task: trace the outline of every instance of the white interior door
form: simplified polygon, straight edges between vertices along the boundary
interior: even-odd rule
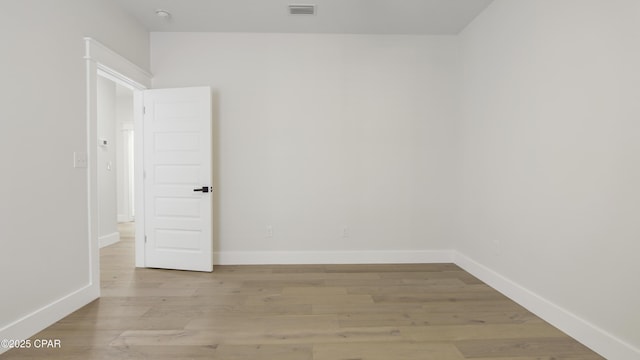
[[[209,87],[148,90],[144,92],[144,145],[145,265],[149,267],[201,271],[213,271],[212,236],[212,192],[211,92]]]

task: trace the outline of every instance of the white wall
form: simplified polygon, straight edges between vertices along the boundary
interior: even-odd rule
[[[5,170],[0,177],[0,242],[0,272],[3,276],[0,300],[0,338],[13,338],[32,328],[22,325],[41,311],[61,304],[52,304],[59,299],[66,302],[87,286],[89,281],[87,213],[87,169],[73,169],[73,151],[86,151],[86,83],[83,36],[94,37],[143,67],[148,67],[148,33],[129,16],[124,14],[111,0],[69,0],[49,1],[23,0],[3,2],[0,14],[2,54],[0,58],[0,162]],[[55,321],[61,314],[54,312],[46,321]],[[37,323],[35,327],[44,327],[49,323]]]
[[[221,253],[244,252],[258,252],[255,262],[270,261],[259,252],[320,251],[402,251],[449,249],[451,195],[452,113],[455,92],[456,46],[454,37],[353,35],[229,34],[207,33],[151,33],[151,53],[154,88],[210,85],[214,91],[216,179],[215,188],[219,203],[215,225],[219,232],[215,246]],[[266,228],[273,225],[273,238],[267,237]],[[342,237],[345,225],[348,229],[348,237]]]
[[[99,234],[101,246],[113,243],[119,239],[117,224],[117,166],[116,154],[117,146],[116,129],[117,125],[116,112],[117,105],[116,84],[112,81],[103,77],[98,77],[97,82],[97,131],[99,142],[97,153],[98,198]],[[105,140],[109,143],[105,146],[100,143],[101,140]]]
[[[603,332],[640,349],[640,297],[638,256],[640,252],[640,52],[640,2],[633,0],[547,0],[527,1],[497,0],[461,34],[462,52],[463,117],[459,127],[461,192],[457,248],[464,254],[575,315]]]

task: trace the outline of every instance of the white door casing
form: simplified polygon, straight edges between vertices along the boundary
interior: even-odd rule
[[[213,268],[212,237],[212,191],[211,92],[210,87],[193,87],[193,88],[159,89],[144,91],[144,143],[145,267],[211,272]]]

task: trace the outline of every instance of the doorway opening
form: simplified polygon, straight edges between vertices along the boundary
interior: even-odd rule
[[[134,236],[135,229],[134,184],[134,102],[133,89],[128,85],[102,71],[98,71],[97,88],[97,134],[98,138],[97,161],[98,189],[99,243],[101,249],[119,242],[123,237],[129,240]]]
[[[100,209],[99,176],[102,170],[117,173],[114,169],[116,165],[115,134],[111,140],[107,137],[99,135],[98,110],[98,88],[102,78],[106,78],[130,90],[133,97],[133,126],[132,130],[134,163],[142,164],[141,158],[142,112],[142,91],[149,88],[151,83],[151,75],[147,72],[94,39],[85,37],[85,50],[87,89],[87,117],[88,199],[88,222],[89,278],[92,297],[97,298],[100,294],[100,219],[101,213]],[[138,241],[144,237],[144,211],[142,198],[142,171],[138,165],[133,170],[133,185],[130,189],[128,196],[132,198],[128,206],[132,210],[127,216],[139,219],[131,231],[135,231],[135,266],[144,267],[144,251],[138,247],[144,246],[143,241]],[[117,191],[117,179],[113,179],[116,188],[112,206],[115,210],[115,229],[112,233],[120,234],[117,228],[117,214],[118,210]],[[106,160],[101,152],[106,152],[105,147],[112,146],[113,152],[111,160]]]

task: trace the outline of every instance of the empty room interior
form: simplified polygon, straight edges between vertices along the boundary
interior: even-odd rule
[[[0,106],[2,217],[0,229],[0,359],[169,359],[378,360],[382,359],[487,360],[640,360],[640,0],[186,0],[3,0],[0,18]]]

